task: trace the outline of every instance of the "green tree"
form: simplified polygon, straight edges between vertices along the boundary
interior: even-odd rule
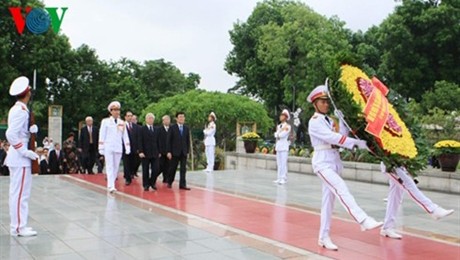
[[[217,141],[221,143],[228,142],[235,138],[235,130],[237,122],[257,122],[258,132],[265,133],[274,123],[268,115],[262,104],[240,95],[215,92],[208,92],[201,90],[190,90],[188,92],[165,98],[161,100],[157,103],[153,103],[144,109],[141,119],[143,121],[145,116],[149,111],[156,115],[155,124],[161,124],[161,117],[164,115],[170,115],[173,119],[176,112],[181,111],[186,112],[186,123],[190,126],[192,130],[198,131],[202,130],[207,122],[207,117],[212,110],[217,114]]]
[[[460,88],[458,84],[452,83],[445,81],[437,81],[434,86],[434,90],[429,91],[424,93],[422,97],[421,106],[424,110],[424,112],[428,112],[430,109],[437,108],[447,111],[452,111],[459,110],[460,106]]]
[[[436,81],[444,80],[454,83],[459,84],[460,67],[458,63],[458,57],[460,57],[460,0],[437,1],[415,0],[403,0],[401,5],[396,7],[395,12],[388,17],[377,29],[373,28],[366,33],[367,39],[357,48],[372,67],[377,70],[377,74],[390,86],[407,99],[412,98],[419,102],[425,92],[433,89]],[[380,65],[375,58],[380,56]]]
[[[316,13],[304,4],[292,1],[274,0],[268,0],[258,4],[246,22],[237,22],[230,33],[230,37],[233,47],[227,58],[225,65],[226,71],[241,78],[230,91],[252,96],[263,100],[272,113],[279,104],[292,104],[293,98],[303,103],[308,92],[317,85],[324,83],[325,78],[337,73],[341,62],[353,62],[355,58],[348,40],[350,32],[343,27],[344,23],[335,18],[328,19]],[[297,93],[295,98],[292,94]]]

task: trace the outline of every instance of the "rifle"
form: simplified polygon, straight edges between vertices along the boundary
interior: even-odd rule
[[[33,111],[33,96],[35,92],[36,88],[36,70],[34,70],[33,79],[33,85],[32,94],[29,102],[30,106],[29,121],[29,127],[35,124],[35,119]],[[35,152],[36,148],[36,134],[31,132],[28,147],[29,150],[31,150]],[[32,160],[32,174],[38,174],[40,170],[39,168],[39,164],[38,159],[36,160]]]

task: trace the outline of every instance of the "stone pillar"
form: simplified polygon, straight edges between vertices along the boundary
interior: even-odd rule
[[[58,142],[62,147],[62,119],[63,107],[59,105],[50,105],[48,111],[48,136],[50,139],[51,137],[54,142]]]

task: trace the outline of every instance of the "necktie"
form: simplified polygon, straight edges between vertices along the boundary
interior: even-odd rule
[[[90,127],[88,127],[89,135],[89,139],[91,145],[93,142],[92,132],[92,128]]]
[[[183,132],[183,126],[181,125],[180,124],[179,128],[181,136],[182,136]]]
[[[56,154],[58,160],[59,158],[59,151],[56,151]]]
[[[114,119],[115,123],[116,125],[117,123],[117,118]]]
[[[329,125],[330,123],[330,121],[328,117],[326,115],[325,118],[328,123]]]
[[[149,126],[149,129],[152,133],[153,131],[153,127],[151,126]]]

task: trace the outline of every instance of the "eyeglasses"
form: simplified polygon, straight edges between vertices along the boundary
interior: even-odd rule
[[[111,111],[120,111],[120,109],[118,108],[115,108],[111,109]]]

